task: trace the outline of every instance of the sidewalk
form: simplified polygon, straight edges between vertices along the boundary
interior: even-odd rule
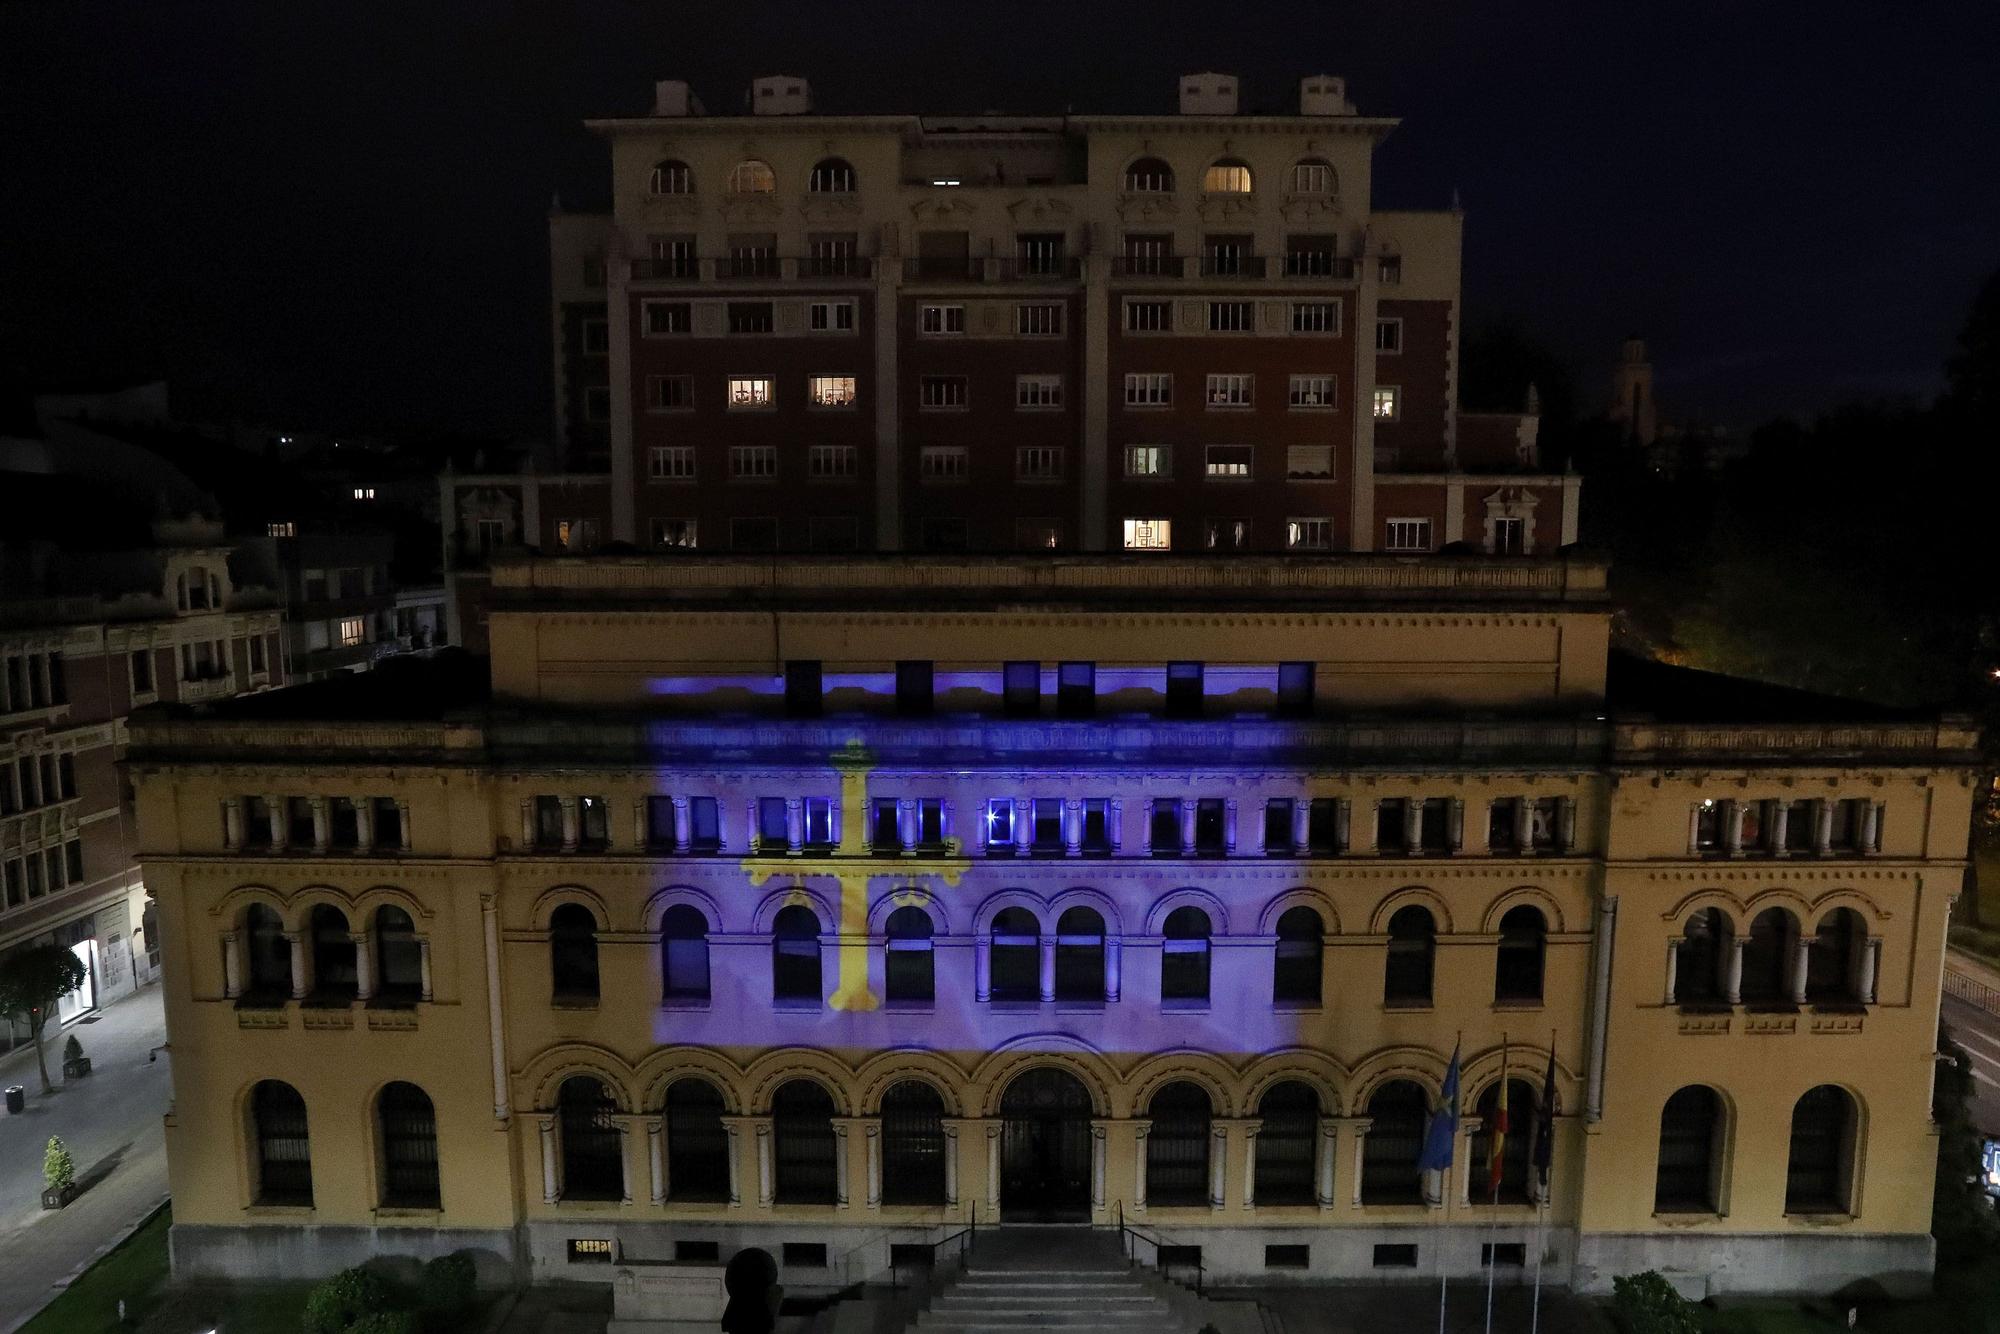
[[[149,1064],[148,1051],[165,1040],[160,988],[154,984],[98,1012],[95,1022],[80,1022],[44,1038],[56,1094],[42,1096],[31,1046],[0,1059],[0,1085],[21,1084],[27,1091],[27,1108],[21,1115],[0,1115],[0,1334],[8,1334],[36,1312],[79,1270],[152,1211],[167,1195],[162,1119],[170,1099],[170,1057],[164,1053]],[[49,1135],[61,1135],[75,1158],[83,1191],[64,1211],[46,1212],[40,1208],[43,1148]],[[94,1065],[89,1078],[64,1086],[60,1079],[61,1046],[74,1033]]]

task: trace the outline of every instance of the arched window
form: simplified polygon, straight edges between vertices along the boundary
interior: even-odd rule
[[[1223,158],[1206,168],[1203,179],[1203,192],[1213,194],[1248,194],[1252,192],[1253,183],[1251,170],[1247,163],[1235,158]]]
[[[1105,946],[1105,928],[1103,918],[1092,908],[1075,906],[1065,910],[1058,919],[1055,952],[1055,994],[1058,1001],[1101,1001],[1106,999]]]
[[[429,1096],[417,1085],[399,1081],[386,1084],[377,1100],[378,1131],[382,1164],[382,1204],[386,1207],[438,1209],[441,1205],[435,1108]]]
[[[263,903],[252,903],[244,912],[243,927],[248,963],[249,997],[261,1000],[279,1000],[290,996],[293,988],[290,944],[285,938],[282,922],[275,910]]]
[[[1797,935],[1797,924],[1791,913],[1781,908],[1771,908],[1759,913],[1752,921],[1742,954],[1741,999],[1748,1004],[1772,1004],[1788,999],[1792,947]]]
[[[392,905],[382,905],[375,910],[373,932],[378,972],[376,992],[379,1000],[408,1003],[418,1000],[422,993],[422,949],[417,939],[411,917],[403,908]]]
[[[822,995],[820,923],[810,908],[795,903],[782,909],[776,915],[773,926],[773,995],[775,1000],[820,1002]]]
[[[835,1104],[827,1090],[814,1081],[799,1078],[782,1085],[774,1095],[772,1112],[775,1164],[775,1193],[777,1202],[784,1205],[834,1205],[837,1201],[836,1157],[832,1119]]]
[[[813,167],[809,179],[809,190],[814,193],[852,193],[856,188],[856,173],[851,164],[843,158],[834,157],[822,160]]]
[[[1319,1005],[1322,998],[1323,923],[1318,913],[1310,907],[1300,906],[1285,911],[1278,920],[1274,973],[1273,998],[1275,1003],[1294,1005]]]
[[[1307,158],[1296,162],[1291,169],[1290,194],[1299,195],[1330,196],[1337,191],[1337,176],[1332,165],[1322,158]]]
[[[1168,163],[1156,157],[1144,157],[1134,161],[1125,170],[1123,178],[1123,189],[1130,193],[1171,193],[1176,189],[1175,173]]]
[[[663,997],[667,1000],[708,1000],[710,995],[710,981],[707,919],[698,908],[685,904],[677,904],[668,908],[662,916],[662,941]]]
[[[1147,1136],[1146,1167],[1147,1202],[1151,1206],[1206,1206],[1209,1202],[1209,1160],[1212,1105],[1205,1089],[1185,1080],[1167,1084],[1154,1094],[1146,1113],[1152,1123]]]
[[[1025,908],[1014,907],[1001,910],[994,918],[991,929],[989,972],[991,999],[997,1002],[1024,1002],[1040,1000],[1039,967],[1039,924],[1034,914]]]
[[[677,1080],[666,1090],[665,1123],[669,1199],[679,1201],[723,1202],[729,1198],[729,1142],[723,1119],[725,1103],[721,1092],[704,1079],[690,1077]]]
[[[1668,1099],[1662,1111],[1654,1208],[1656,1212],[1716,1212],[1718,1200],[1720,1147],[1723,1119],[1720,1098],[1712,1088],[1693,1084],[1677,1091]]]
[[[1390,919],[1385,975],[1384,1005],[1421,1006],[1431,1004],[1435,938],[1433,918],[1425,907],[1410,905],[1397,910]]]
[[[556,907],[550,917],[550,957],[554,997],[558,1000],[571,1002],[594,1001],[599,997],[599,981],[596,918],[585,904],[570,902]]]
[[[935,998],[935,956],[933,946],[934,925],[928,913],[921,906],[907,905],[892,911],[885,924],[885,996],[890,1002],[929,1003]]]
[[[313,992],[316,999],[331,1002],[351,1001],[357,996],[357,972],[356,949],[347,918],[339,909],[327,904],[318,904],[309,913],[313,967]]]
[[[685,162],[668,158],[656,163],[651,174],[649,188],[652,195],[687,195],[694,193],[691,170]]]
[[[1524,1203],[1528,1201],[1527,1186],[1535,1116],[1536,1096],[1532,1087],[1522,1080],[1508,1079],[1508,1126],[1501,1147],[1501,1174],[1497,1199],[1501,1203]],[[1501,1086],[1496,1082],[1485,1090],[1476,1103],[1475,1113],[1481,1120],[1481,1129],[1471,1137],[1469,1197],[1475,1205],[1494,1202],[1491,1172],[1491,1152]]]
[[[1257,1206],[1308,1205],[1316,1202],[1315,1162],[1321,1109],[1317,1093],[1309,1086],[1296,1080],[1272,1085],[1259,1100],[1256,1113],[1261,1122],[1255,1143],[1254,1198]]]
[[[733,168],[728,179],[729,192],[735,194],[771,193],[775,191],[775,175],[768,163],[757,159],[747,159]]]
[[[312,1206],[313,1200],[308,1122],[305,1104],[296,1089],[282,1081],[268,1080],[256,1084],[251,1095],[251,1115],[256,1154],[257,1203],[265,1205]]]
[[[882,1203],[896,1205],[940,1205],[945,1203],[945,1163],[946,1141],[943,1128],[944,1101],[936,1090],[922,1081],[906,1080],[893,1085],[883,1096],[881,1112]]]
[[[1508,910],[1501,918],[1496,964],[1495,997],[1496,1002],[1539,1002],[1543,996],[1543,986],[1546,926],[1544,916],[1536,907],[1521,905]]]
[[[1844,1090],[1834,1085],[1820,1085],[1803,1094],[1793,1108],[1788,1156],[1785,1213],[1849,1213],[1856,1119],[1852,1097]]]
[[[1837,908],[1821,917],[1809,946],[1806,994],[1809,1001],[1816,1003],[1866,1002],[1869,998],[1860,992],[1861,953],[1866,947],[1866,927],[1858,913],[1849,908]]]
[[[1210,993],[1210,923],[1207,914],[1197,907],[1179,907],[1168,914],[1162,927],[1161,1001],[1207,1001]]]
[[[1418,1164],[1421,1157],[1428,1112],[1428,1097],[1423,1087],[1410,1080],[1394,1080],[1379,1086],[1367,1103],[1368,1128],[1364,1136],[1361,1191],[1363,1204],[1414,1204],[1423,1202],[1422,1182]]]
[[[592,1076],[580,1075],[566,1079],[558,1092],[558,1117],[562,1170],[562,1200],[618,1200],[624,1197],[623,1137],[615,1119],[617,1107],[603,1083]]]
[[[1718,908],[1699,909],[1688,918],[1676,947],[1675,972],[1675,1001],[1681,1005],[1721,1004],[1725,999],[1725,963],[1732,933],[1730,921]]]

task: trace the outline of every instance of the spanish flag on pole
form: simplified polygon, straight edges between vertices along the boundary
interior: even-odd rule
[[[1503,1038],[1499,1091],[1490,1128],[1489,1153],[1489,1192],[1495,1202],[1502,1181],[1505,1140],[1509,1128],[1508,1113],[1508,1087],[1506,1063],[1506,1044]]]

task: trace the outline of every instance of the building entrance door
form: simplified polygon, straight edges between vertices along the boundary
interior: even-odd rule
[[[1072,1076],[1058,1068],[1044,1067],[1023,1072],[1008,1085],[1001,1098],[1003,1125],[1001,1201],[1002,1222],[1066,1222],[1089,1221],[1091,1162],[1090,1121],[1092,1106],[1088,1091]]]

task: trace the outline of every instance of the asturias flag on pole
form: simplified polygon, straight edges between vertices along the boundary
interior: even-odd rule
[[[1460,1110],[1460,1050],[1456,1045],[1445,1077],[1438,1108],[1431,1116],[1427,1125],[1422,1152],[1418,1164],[1419,1171],[1447,1169],[1452,1163],[1456,1133]]]
[[[1508,1106],[1508,1087],[1506,1061],[1506,1046],[1503,1039],[1503,1046],[1498,1096],[1490,1129],[1489,1152],[1489,1193],[1495,1200],[1502,1181],[1505,1143],[1509,1127]]]
[[[1548,1184],[1553,1151],[1553,1119],[1557,1111],[1556,1068],[1552,1041],[1551,1052],[1543,1084],[1543,1093],[1536,1113],[1532,1160],[1545,1193]]]

